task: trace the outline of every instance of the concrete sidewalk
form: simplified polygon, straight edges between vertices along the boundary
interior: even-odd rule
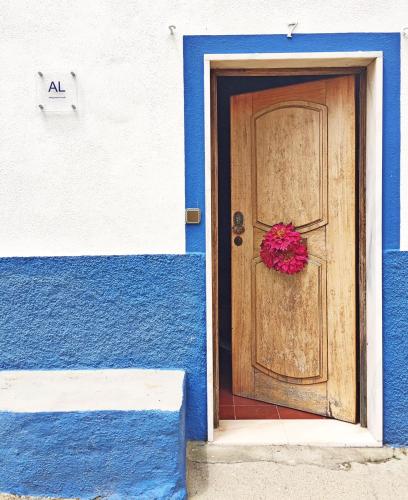
[[[371,499],[384,500],[408,500],[408,449],[378,448],[327,448],[286,446],[224,446],[194,442],[187,445],[189,499],[228,500],[326,500],[336,499],[359,500]],[[34,500],[34,497],[20,497],[0,493],[0,500]]]
[[[253,446],[222,446],[195,442],[188,445],[188,476],[189,498],[194,499],[223,500],[321,500],[341,499],[354,500],[368,499],[401,500],[408,499],[408,450],[387,448],[332,448]]]

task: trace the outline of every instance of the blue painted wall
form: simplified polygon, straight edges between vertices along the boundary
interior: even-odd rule
[[[384,253],[383,273],[384,277],[383,284],[383,318],[384,326],[383,337],[384,399],[384,439],[386,443],[399,446],[408,445],[408,252],[388,251]]]
[[[113,411],[99,412],[38,413],[30,414],[0,413],[0,490],[17,494],[88,499],[102,498],[114,500],[127,499],[144,499],[181,500],[186,498],[185,471],[184,421],[180,412],[147,411],[141,412]]]
[[[291,40],[284,35],[218,36],[184,36],[185,130],[186,207],[199,205],[205,216],[204,165],[204,95],[203,62],[204,54],[220,53],[323,52],[356,51],[384,51],[384,86],[383,185],[383,205],[388,223],[383,225],[383,244],[385,249],[399,249],[400,202],[399,183],[400,131],[400,33],[346,33],[344,34],[295,34]],[[205,225],[186,225],[186,250],[205,252]]]
[[[205,318],[205,258],[203,254],[165,255],[110,257],[22,258],[0,259],[0,369],[60,369],[137,367],[142,368],[184,369],[187,374],[187,436],[191,439],[205,439],[207,435],[206,408],[206,341]]]

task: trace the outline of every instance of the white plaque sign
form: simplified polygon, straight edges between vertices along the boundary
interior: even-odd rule
[[[38,104],[40,108],[45,111],[58,112],[74,112],[77,108],[77,89],[76,76],[74,72],[62,73],[46,73],[38,72]]]

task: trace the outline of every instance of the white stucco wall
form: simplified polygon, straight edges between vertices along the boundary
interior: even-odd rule
[[[184,163],[182,34],[264,34],[285,33],[287,22],[299,21],[297,33],[399,31],[408,25],[408,2],[404,0],[339,0],[328,2],[324,0],[259,0],[154,0],[2,0],[1,5],[0,64],[0,256],[159,253],[184,253]],[[76,71],[79,91],[78,113],[48,115],[39,110],[35,82],[39,71]],[[407,97],[406,84],[408,39],[403,39],[402,154],[402,221],[402,248],[408,248],[408,208],[406,163]],[[173,23],[176,27],[175,35],[171,37],[168,28]]]

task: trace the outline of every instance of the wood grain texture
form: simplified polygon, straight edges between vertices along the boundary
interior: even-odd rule
[[[362,427],[367,427],[367,329],[366,306],[366,159],[366,100],[367,84],[366,69],[360,75],[358,81],[358,160],[358,246],[358,289],[359,319],[358,323],[359,331],[358,347],[359,355],[359,392],[360,398],[359,411],[360,423]]]
[[[335,418],[351,422],[356,420],[357,381],[356,372],[356,259],[355,162],[356,158],[355,151],[355,84],[353,76],[346,76],[327,81],[327,104],[329,111],[329,140],[328,147],[330,196],[329,209],[329,223],[327,227],[328,257],[328,327],[330,332],[328,345],[329,373],[327,390],[328,396],[329,414]]]
[[[252,331],[255,338],[253,342],[253,363],[256,368],[277,379],[296,384],[308,384],[326,381],[327,377],[326,273],[326,261],[311,256],[308,266],[304,272],[291,276],[276,272],[271,280],[271,271],[257,257],[253,262],[253,270],[252,274],[253,284],[252,290],[254,323]],[[305,297],[307,297],[307,307],[305,307]]]
[[[323,80],[305,83],[283,87],[279,87],[271,90],[266,90],[253,93],[253,113],[255,114],[264,109],[276,104],[287,101],[292,100],[296,101],[301,100],[325,105],[326,87]],[[296,87],[301,91],[297,92],[293,92],[293,87]]]
[[[240,210],[244,215],[246,229],[241,246],[237,247],[232,243],[232,311],[233,389],[234,393],[322,414],[349,421],[356,421],[356,369],[355,196],[355,139],[354,85],[354,76],[348,76],[235,96],[231,101],[232,212]],[[266,269],[259,260],[259,243],[269,226],[279,221],[295,223],[308,241],[310,260],[307,270],[296,276],[286,276]],[[257,119],[268,116],[258,127]],[[293,180],[296,174],[302,181]],[[307,104],[299,107],[299,101]]]
[[[327,107],[321,104],[304,101],[292,101],[280,102],[260,111],[253,116],[252,123],[253,137],[252,141],[253,195],[253,222],[270,227],[279,220],[290,221],[298,228],[306,226],[310,229],[326,224],[327,206],[327,156],[326,152],[327,136]]]
[[[218,200],[218,130],[217,119],[218,115],[217,106],[217,80],[216,76],[213,72],[211,75],[211,169],[211,217],[212,221],[211,236],[212,240],[211,244],[212,250],[212,310],[213,332],[213,378],[214,382],[213,387],[214,423],[214,427],[217,428],[219,424],[219,329],[218,292]]]
[[[251,173],[251,118],[253,113],[251,93],[231,97],[231,193],[233,193],[231,203],[231,215],[240,210],[244,215],[244,222],[245,232],[243,236],[243,244],[239,246],[234,245],[232,233],[231,270],[232,284],[232,380],[234,391],[238,394],[253,394],[254,388],[254,369],[252,365],[252,317],[247,305],[251,303],[251,266],[247,256],[252,256],[253,241],[252,220]]]
[[[267,402],[274,403],[279,405],[322,415],[327,415],[327,394],[326,383],[302,385],[301,390],[297,390],[297,387],[280,380],[274,379],[260,371],[256,371],[254,376],[255,380],[254,384],[255,388],[256,399]]]

